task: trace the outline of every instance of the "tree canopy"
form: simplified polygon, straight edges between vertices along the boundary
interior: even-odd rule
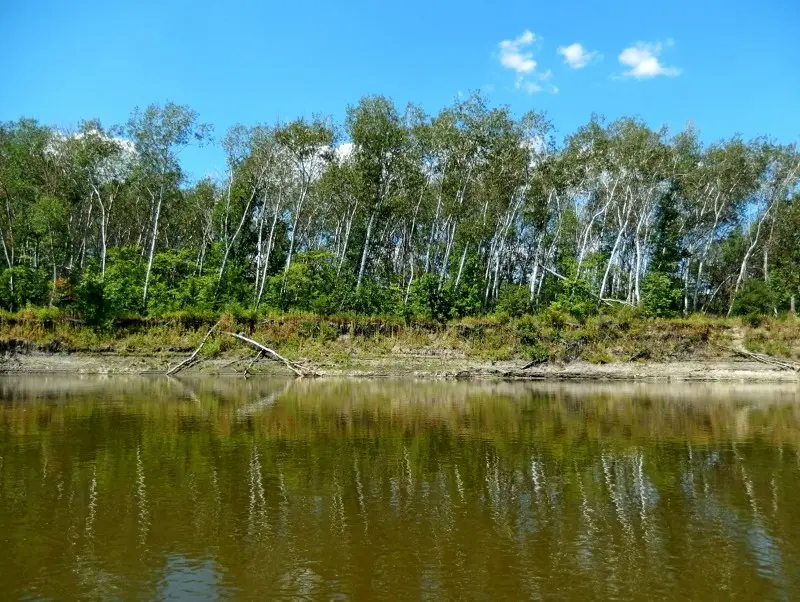
[[[430,115],[412,104],[401,108],[385,96],[367,96],[348,109],[343,124],[320,116],[283,123],[234,126],[219,139],[227,158],[225,175],[189,182],[179,152],[188,145],[209,143],[211,130],[191,108],[170,103],[135,110],[125,124],[106,128],[96,120],[87,120],[72,130],[45,126],[27,118],[0,124],[0,306],[13,311],[28,305],[62,307],[95,322],[126,314],[157,314],[177,311],[272,310],[421,316],[443,320],[498,311],[518,315],[554,306],[578,316],[625,303],[651,315],[777,313],[789,311],[800,291],[800,158],[796,146],[736,137],[706,145],[692,128],[674,134],[629,117],[608,122],[599,116],[558,142],[546,116],[533,112],[516,117],[508,107],[494,107],[477,94]]]

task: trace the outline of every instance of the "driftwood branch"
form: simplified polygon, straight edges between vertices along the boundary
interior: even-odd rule
[[[318,376],[314,371],[293,362],[282,356],[275,351],[259,343],[240,334],[227,331],[223,333],[255,347],[268,356],[275,360],[283,363],[298,376],[302,377],[311,376]]]
[[[247,366],[244,371],[246,377],[249,372],[249,371],[252,367],[262,356],[264,352],[262,352],[264,351],[259,349],[258,353],[253,357]]]
[[[722,348],[741,356],[780,369],[796,371],[796,372],[800,371],[800,364],[787,359],[779,358],[765,354],[751,352],[741,348],[727,347],[722,346]]]
[[[538,359],[534,359],[521,368],[521,370],[527,370],[537,366],[541,366],[543,364],[547,363],[547,360]]]
[[[169,376],[173,375],[192,364],[206,342],[215,329],[219,326],[219,321],[210,328],[203,338],[199,346],[195,350],[190,357],[179,363],[179,364],[167,371],[166,375]]]
[[[236,412],[237,418],[244,418],[274,405],[280,397],[288,391],[291,385],[291,382],[287,382],[283,389],[272,393],[253,402],[251,402],[239,407]]]

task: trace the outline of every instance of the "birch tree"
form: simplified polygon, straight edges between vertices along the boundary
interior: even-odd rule
[[[291,223],[289,233],[289,247],[284,272],[284,281],[290,267],[299,235],[298,226],[301,220],[311,184],[320,177],[325,165],[331,158],[330,154],[335,138],[333,130],[323,119],[317,118],[310,123],[303,119],[296,120],[275,130],[276,140],[293,165],[296,182],[291,193],[292,200],[290,204]]]
[[[359,104],[348,109],[346,124],[348,135],[354,146],[353,155],[354,168],[357,172],[357,178],[362,207],[367,219],[357,274],[356,291],[361,287],[368,261],[376,219],[393,192],[397,177],[396,167],[405,148],[408,139],[406,130],[402,126],[400,115],[391,101],[381,95],[363,98]]]

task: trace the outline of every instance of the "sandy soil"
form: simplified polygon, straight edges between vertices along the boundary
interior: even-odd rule
[[[524,361],[502,361],[492,362],[460,357],[403,354],[383,357],[360,357],[354,361],[340,362],[333,360],[312,363],[299,359],[303,364],[310,365],[324,377],[471,379],[560,380],[699,381],[780,382],[800,382],[800,373],[790,370],[782,370],[757,362],[733,359],[678,361],[664,363],[646,362],[615,363],[599,365],[580,361],[562,365],[547,364],[524,369]],[[139,374],[164,373],[183,359],[186,355],[164,354],[136,355],[31,352],[10,354],[0,358],[0,373]],[[206,361],[187,370],[184,374],[243,374],[250,358],[220,358]],[[282,365],[272,362],[262,361],[249,370],[250,374],[283,374],[289,372]]]

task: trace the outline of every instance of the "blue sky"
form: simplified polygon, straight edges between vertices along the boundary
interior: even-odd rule
[[[665,124],[678,130],[691,120],[707,141],[742,133],[746,138],[764,133],[784,142],[800,139],[800,50],[797,43],[800,3],[795,0],[705,0],[576,2],[489,2],[481,0],[442,3],[414,0],[403,2],[292,2],[143,0],[136,2],[28,0],[0,0],[0,121],[29,116],[49,124],[70,125],[95,116],[107,125],[124,121],[134,106],[168,100],[191,105],[221,135],[231,123],[269,123],[322,112],[341,120],[346,106],[366,94],[383,93],[402,105],[411,100],[432,113],[470,90],[483,89],[494,104],[509,104],[518,114],[531,109],[545,111],[563,137],[598,112],[608,117],[639,116],[655,127]],[[184,159],[195,176],[210,172],[223,165],[220,150],[209,148],[188,152]]]

